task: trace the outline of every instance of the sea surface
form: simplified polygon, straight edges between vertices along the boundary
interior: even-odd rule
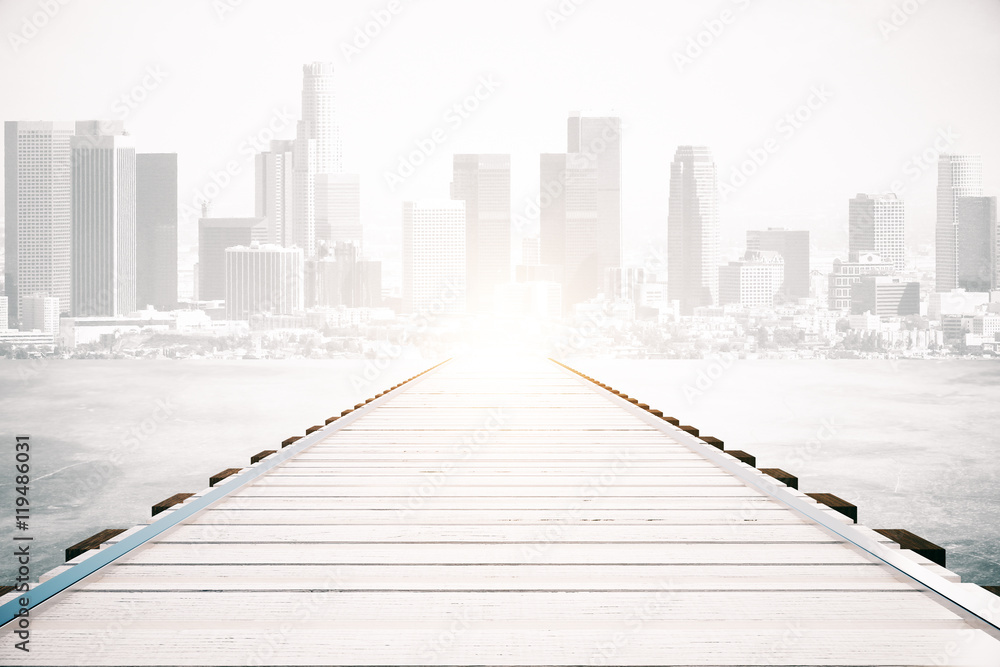
[[[759,360],[660,361],[571,359],[567,363],[726,442],[726,447],[754,453],[760,467],[779,467],[798,476],[803,492],[830,492],[858,505],[860,522],[875,528],[906,528],[948,549],[948,567],[975,584],[1000,585],[1000,363],[980,361]],[[409,353],[397,359],[376,361],[245,360],[233,361],[183,360],[0,360],[0,540],[8,546],[15,532],[14,435],[31,436],[30,529],[33,542],[32,579],[63,562],[64,548],[106,527],[130,527],[148,520],[152,504],[176,493],[204,490],[212,473],[245,465],[257,451],[277,448],[282,440],[436,363]],[[13,579],[17,567],[7,557],[0,559],[0,585]]]

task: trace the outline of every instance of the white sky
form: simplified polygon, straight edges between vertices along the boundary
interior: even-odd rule
[[[447,198],[454,152],[501,152],[513,154],[513,209],[519,212],[538,190],[538,152],[564,152],[567,111],[613,112],[624,118],[624,218],[626,247],[636,253],[651,242],[665,242],[669,163],[677,144],[706,144],[714,151],[722,181],[747,154],[774,136],[780,150],[721,207],[723,247],[742,246],[745,229],[781,225],[812,230],[817,248],[846,254],[847,200],[856,193],[885,191],[895,179],[906,181],[909,246],[932,241],[936,173],[906,171],[909,157],[932,147],[937,131],[950,126],[958,136],[952,150],[983,154],[987,195],[1000,192],[1000,3],[995,0],[896,0],[917,11],[885,40],[878,21],[889,20],[895,3],[882,0],[738,0],[696,1],[582,0],[571,17],[553,28],[546,16],[560,1],[403,0],[391,23],[348,64],[340,46],[390,1],[245,0],[71,0],[16,52],[9,39],[46,0],[0,0],[0,118],[6,120],[122,118],[120,97],[141,83],[147,68],[158,68],[167,75],[125,119],[140,151],[180,153],[180,203],[188,205],[228,160],[238,160],[242,171],[214,202],[215,215],[250,215],[253,211],[252,165],[243,142],[273,121],[275,108],[299,117],[301,64],[321,59],[337,63],[346,167],[362,174],[363,214],[371,249],[391,257],[397,244],[402,199]],[[382,176],[438,125],[446,130],[447,141],[393,194]],[[694,62],[679,72],[673,55],[725,9],[734,18]],[[445,122],[444,113],[490,74],[501,87],[456,129]],[[815,85],[833,94],[792,137],[777,130],[776,123],[806,101]],[[196,220],[182,221],[182,243],[192,243]],[[217,8],[237,4],[220,19]],[[294,136],[291,122],[279,138]]]

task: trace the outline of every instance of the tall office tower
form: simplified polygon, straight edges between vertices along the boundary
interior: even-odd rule
[[[20,319],[20,295],[42,293],[59,299],[61,312],[68,312],[70,307],[71,261],[71,230],[70,207],[71,190],[70,141],[76,130],[73,122],[41,122],[7,121],[5,127],[5,289],[8,299],[8,320],[2,324],[14,329]]]
[[[682,314],[690,314],[695,307],[715,305],[718,295],[718,254],[719,238],[718,195],[716,165],[708,148],[699,146],[680,146],[676,151],[671,167],[668,227],[668,286],[669,300],[679,300]]]
[[[526,237],[522,239],[522,260],[521,265],[526,266],[536,266],[541,263],[540,242],[540,237],[536,235]]]
[[[108,128],[96,123],[78,123],[76,136],[71,139],[72,181],[71,212],[71,312],[74,317],[108,316],[117,317],[130,315],[137,309],[137,238],[136,215],[137,190],[136,154],[132,138],[124,134],[124,127]]]
[[[598,260],[597,272],[599,280],[603,280],[607,269],[622,267],[621,151],[622,125],[620,117],[583,117],[575,112],[568,117],[568,153],[585,153],[595,156],[597,163],[597,226]]]
[[[959,287],[958,245],[958,201],[960,197],[981,197],[983,193],[982,176],[982,161],[980,156],[941,154],[938,161],[937,209],[936,236],[936,277],[935,292],[947,292]]]
[[[305,126],[303,138],[312,139],[316,144],[316,154],[315,173],[320,174],[342,173],[342,147],[340,129],[337,122],[335,88],[334,65],[330,63],[315,62],[303,66],[302,105],[302,120]]]
[[[240,246],[249,247],[252,243],[265,244],[268,236],[267,221],[263,218],[201,218],[199,222],[198,273],[198,299],[202,301],[222,300],[226,295],[226,259],[225,252],[227,248]]]
[[[774,296],[779,293],[784,282],[784,257],[776,251],[754,251],[748,250],[742,259],[719,267],[719,305],[738,304],[746,308],[774,306]]]
[[[141,309],[149,305],[160,310],[170,310],[176,308],[178,299],[178,195],[177,154],[136,154],[136,209],[137,305]]]
[[[464,201],[432,201],[403,202],[403,272],[402,307],[404,313],[433,317],[440,315],[464,315],[466,305],[465,206]]]
[[[592,154],[541,154],[540,159],[541,201],[540,226],[540,252],[543,265],[561,266],[562,301],[564,308],[568,309],[597,295],[603,281],[598,254],[598,177],[597,160]]]
[[[958,255],[957,253],[958,287],[969,292],[986,292],[997,289],[997,245],[998,241],[997,218],[997,197],[959,197],[957,203]]]
[[[54,335],[58,334],[60,323],[60,307],[59,298],[49,297],[43,294],[29,296],[25,296],[22,301],[24,309],[22,320],[22,326],[24,330],[29,331],[37,330],[47,334]]]
[[[315,225],[317,142],[309,137],[308,122],[300,121],[297,126],[297,137],[294,142],[293,167],[293,191],[292,230],[289,236],[292,244],[303,249],[307,258],[315,255]]]
[[[794,231],[781,228],[770,228],[766,230],[752,230],[747,232],[747,252],[777,252],[784,260],[784,282],[779,291],[785,299],[792,300],[810,297],[810,240],[808,231]]]
[[[8,307],[9,297],[5,295],[0,295],[0,332],[6,332],[9,328],[8,322],[9,320],[9,305]]]
[[[874,195],[860,193],[849,202],[849,254],[874,253],[893,265],[896,271],[903,271],[905,267],[905,203],[893,193]]]
[[[315,237],[317,242],[325,242],[329,244],[344,242],[357,244],[360,249],[363,239],[360,205],[360,189],[359,174],[317,174],[315,189]]]
[[[294,168],[295,142],[291,140],[275,140],[270,143],[269,151],[258,154],[255,158],[255,217],[267,219],[268,229],[267,243],[289,247],[292,245],[293,211],[295,175]]]
[[[451,186],[451,200],[465,201],[466,221],[466,253],[467,305],[470,312],[478,313],[493,312],[496,288],[511,281],[511,209],[510,156],[506,154],[455,154],[453,165],[453,180]]]
[[[225,251],[225,295],[227,320],[248,320],[255,315],[293,315],[304,311],[304,257],[301,248],[285,248],[275,245],[252,244],[248,247],[244,246],[229,247]]]

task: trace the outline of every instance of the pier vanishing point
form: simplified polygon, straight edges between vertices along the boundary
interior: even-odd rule
[[[20,592],[0,596],[0,665],[935,665],[1000,666],[1000,598],[943,568],[943,551],[903,531],[876,531],[855,522],[857,509],[833,495],[801,493],[789,472],[757,469],[752,457],[671,418],[668,406],[648,406],[552,360],[527,358],[495,364],[459,357],[372,398],[254,456],[250,466],[221,471],[201,493],[179,494],[158,504],[149,523],[123,531],[110,529],[70,549],[67,564],[44,575],[30,592],[30,652],[16,650]]]

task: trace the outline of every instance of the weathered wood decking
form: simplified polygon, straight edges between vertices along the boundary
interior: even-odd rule
[[[939,581],[946,597],[958,590],[998,618],[1000,597],[946,583],[955,576],[810,499],[543,359],[512,361],[489,369],[458,359],[291,446],[293,456],[237,489],[237,481],[282,453],[278,452],[219,484],[234,490],[31,611],[31,653],[15,652],[9,626],[0,630],[0,664],[205,665],[1000,665],[1000,643],[973,618],[895,567],[829,529],[839,527],[883,552],[924,564],[929,581]],[[152,521],[168,521],[205,492],[160,512]]]

